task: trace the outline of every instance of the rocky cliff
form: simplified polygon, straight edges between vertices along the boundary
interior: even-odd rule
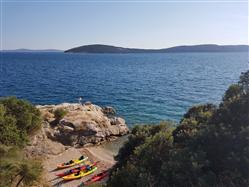
[[[102,108],[89,102],[83,104],[77,104],[65,103],[57,105],[52,105],[36,106],[41,112],[43,120],[41,132],[37,134],[31,138],[30,145],[26,149],[29,156],[49,155],[50,154],[55,155],[60,153],[69,147],[69,146],[80,147],[98,144],[102,142],[115,139],[119,136],[127,134],[129,130],[125,122],[125,120],[119,117],[115,116],[115,110],[111,107],[104,107]],[[54,113],[58,109],[62,109],[66,111],[66,115],[61,119],[56,119]]]
[[[60,142],[65,145],[76,146],[82,146],[90,144],[96,144],[106,140],[110,140],[114,137],[124,135],[128,133],[129,131],[124,119],[115,116],[115,110],[110,107],[106,107],[102,108],[96,105],[89,103],[83,104],[73,104],[65,103],[63,104],[55,105],[37,106],[41,112],[44,120],[44,129],[47,137],[53,140]],[[54,111],[58,109],[62,109],[67,111],[66,115],[60,120],[55,119],[54,115]]]

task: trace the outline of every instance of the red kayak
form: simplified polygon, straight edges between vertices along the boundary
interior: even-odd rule
[[[109,171],[107,170],[105,171],[104,171],[94,176],[88,180],[84,182],[83,182],[78,186],[80,187],[85,186],[90,184],[101,180],[105,178],[109,175]]]
[[[96,166],[98,162],[95,162],[91,164],[88,164],[75,168],[68,170],[62,173],[56,174],[56,176],[61,177],[75,173],[77,173],[77,172],[85,170],[87,166]]]

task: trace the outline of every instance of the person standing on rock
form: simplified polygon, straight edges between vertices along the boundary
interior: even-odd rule
[[[82,102],[83,98],[81,95],[78,100],[80,102],[78,103],[82,105]]]

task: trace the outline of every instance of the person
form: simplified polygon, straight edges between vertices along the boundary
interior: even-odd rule
[[[87,171],[90,171],[91,170],[91,166],[89,165],[87,165],[86,168]]]
[[[81,102],[83,98],[81,95],[78,100],[80,105],[81,104],[83,104]]]

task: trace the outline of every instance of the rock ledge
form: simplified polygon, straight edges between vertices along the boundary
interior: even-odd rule
[[[102,108],[96,105],[90,103],[86,104],[64,103],[57,105],[38,105],[37,107],[41,112],[43,119],[43,129],[45,134],[50,140],[62,143],[63,145],[74,146],[84,146],[88,145],[97,144],[107,140],[111,140],[118,136],[122,136],[130,132],[126,124],[124,119],[115,116],[115,110],[111,107],[104,107]],[[67,111],[67,113],[61,120],[55,119],[53,112],[59,108]]]

